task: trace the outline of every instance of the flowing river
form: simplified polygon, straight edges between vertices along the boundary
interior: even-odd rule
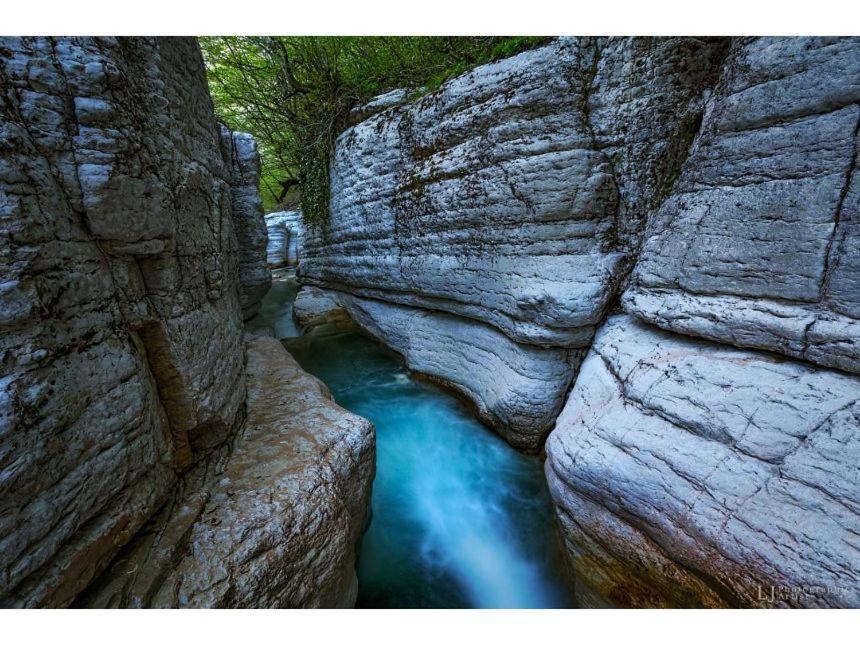
[[[301,366],[325,382],[340,405],[373,421],[377,431],[377,471],[372,493],[372,520],[362,540],[358,563],[359,607],[457,608],[462,607],[538,608],[570,607],[573,602],[563,581],[562,564],[541,458],[519,454],[480,422],[463,403],[439,387],[414,378],[398,357],[354,330],[319,329],[300,337],[290,318],[296,287],[291,275],[280,272],[255,324],[272,326]]]

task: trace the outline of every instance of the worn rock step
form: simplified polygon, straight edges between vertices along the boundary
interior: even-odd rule
[[[351,323],[351,319],[348,313],[338,301],[336,293],[310,286],[306,286],[301,288],[297,294],[293,307],[293,317],[297,324],[305,330],[323,325],[339,325]]]
[[[357,593],[355,566],[356,546],[368,516],[370,491],[375,467],[375,435],[372,423],[337,406],[321,381],[303,371],[278,340],[264,336],[252,336],[247,340],[248,410],[246,425],[233,450],[217,454],[186,477],[171,503],[137,537],[79,603],[91,607],[352,607]]]

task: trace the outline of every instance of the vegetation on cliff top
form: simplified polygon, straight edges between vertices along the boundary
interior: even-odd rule
[[[327,217],[329,198],[329,156],[337,135],[346,127],[349,110],[373,97],[396,88],[434,90],[446,80],[475,66],[512,55],[548,40],[538,37],[205,37],[200,39],[206,64],[210,88],[218,117],[233,129],[252,133],[258,141],[263,162],[261,192],[267,212],[299,198],[306,222],[321,222]]]

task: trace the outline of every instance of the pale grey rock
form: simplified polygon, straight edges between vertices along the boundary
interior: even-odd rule
[[[701,131],[672,193],[651,222],[630,289],[624,296],[624,309],[664,328],[740,346],[766,349],[852,372],[860,372],[860,185],[856,171],[860,115],[860,38],[762,38],[736,40],[708,106]]]
[[[238,261],[240,300],[245,320],[249,319],[258,313],[261,301],[271,286],[271,272],[267,264],[267,225],[263,215],[262,201],[259,192],[261,164],[256,142],[250,134],[232,131],[222,124],[220,128],[222,154],[229,173],[231,189],[232,216],[239,249]]]
[[[180,473],[240,424],[245,394],[236,262],[238,251],[231,213],[231,194],[200,52],[194,39],[112,38],[6,38],[0,39],[0,412],[0,606],[64,606],[85,587],[166,498]]]
[[[403,93],[379,99],[383,110],[343,132],[332,157],[330,221],[305,231],[304,256],[297,273],[302,283],[417,309],[396,319],[404,324],[442,314],[445,332],[425,345],[442,348],[447,359],[466,365],[443,368],[441,358],[428,371],[466,392],[497,428],[507,419],[515,428],[504,434],[533,449],[549,428],[565,387],[575,375],[577,353],[563,350],[586,348],[631,268],[646,215],[658,205],[667,179],[676,169],[689,142],[688,132],[703,108],[703,91],[711,86],[727,46],[726,39],[562,38],[543,47],[472,70],[413,102],[400,105]],[[529,365],[529,378],[510,377],[517,387],[489,385],[497,365]],[[395,347],[412,331],[386,325],[380,340]],[[551,373],[538,377],[533,356],[551,356]],[[502,350],[468,349],[473,329],[476,343],[497,343]],[[445,350],[442,336],[460,338],[455,350]]]
[[[297,265],[303,254],[302,240],[304,227],[302,221],[302,215],[300,211],[282,211],[266,214],[265,219],[268,232],[267,263],[271,268]]]
[[[421,89],[411,92],[404,88],[398,88],[375,97],[366,103],[351,109],[348,118],[349,125],[353,125],[362,121],[378,113],[407,102],[411,94],[420,93]]]
[[[547,444],[547,475],[571,562],[575,569],[581,598],[601,597],[620,606],[860,606],[860,485],[857,468],[860,457],[860,378],[759,352],[736,349],[665,333],[623,315],[610,318],[599,332]]]
[[[314,287],[306,286],[299,290],[293,305],[293,317],[298,326],[306,330],[310,328],[328,324],[336,325],[350,322],[350,318],[347,312],[338,301],[335,293]]]
[[[173,500],[121,555],[78,605],[93,607],[309,608],[354,606],[357,590],[355,550],[367,519],[375,461],[375,435],[372,423],[337,406],[323,383],[302,370],[277,339],[258,334],[247,339],[248,419],[232,453],[227,450],[185,477]]]
[[[581,351],[561,348],[541,348],[515,342],[491,326],[457,316],[366,299],[338,292],[334,297],[357,324],[369,334],[402,355],[408,367],[456,390],[474,404],[478,416],[496,430],[514,447],[529,451],[538,450],[561,408]]]
[[[586,347],[629,267],[644,217],[652,209],[688,135],[678,123],[694,122],[725,47],[725,41],[701,39],[578,39],[565,39],[471,71],[412,103],[389,108],[350,128],[339,137],[332,160],[330,223],[307,230],[300,277],[303,282],[390,302],[446,312],[488,323],[518,342],[548,347]]]

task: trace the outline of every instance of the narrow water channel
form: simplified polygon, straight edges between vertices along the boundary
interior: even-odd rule
[[[371,420],[377,428],[377,472],[373,487],[372,519],[361,545],[358,564],[359,607],[457,608],[462,607],[544,608],[572,606],[572,600],[563,582],[562,565],[540,457],[521,455],[473,417],[468,408],[448,392],[411,376],[398,357],[354,330],[320,329],[298,338],[282,320],[295,295],[294,280],[281,273],[267,298],[257,323],[274,327],[286,346],[304,368],[325,382],[340,405]]]

